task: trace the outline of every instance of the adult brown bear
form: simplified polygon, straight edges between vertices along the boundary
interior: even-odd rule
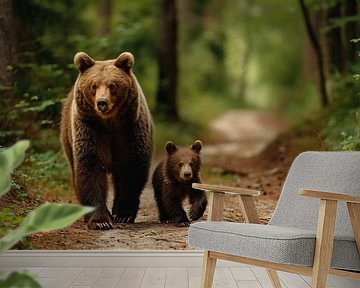
[[[121,53],[115,60],[95,61],[84,52],[80,52],[75,55],[74,60],[75,65],[79,71],[79,75],[72,89],[68,95],[62,111],[61,128],[61,139],[62,145],[71,167],[73,184],[80,203],[84,205],[95,206],[96,210],[84,218],[90,229],[112,229],[112,223],[134,223],[139,206],[139,198],[147,180],[153,149],[153,123],[144,94],[132,70],[134,59],[133,55],[128,52]],[[115,192],[112,213],[108,211],[106,204],[108,185],[108,174],[112,174],[113,183]]]

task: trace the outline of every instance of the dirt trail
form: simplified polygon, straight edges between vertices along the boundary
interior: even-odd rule
[[[170,224],[162,224],[158,222],[156,205],[153,199],[153,192],[150,184],[148,184],[141,197],[139,213],[135,224],[117,224],[113,230],[103,231],[88,231],[83,223],[79,222],[70,227],[59,232],[51,232],[44,237],[34,236],[33,239],[38,249],[127,249],[190,249],[187,245],[187,228],[180,227]],[[262,112],[246,110],[234,110],[226,113],[210,123],[210,127],[217,136],[215,143],[208,145],[204,144],[202,155],[204,165],[215,162],[218,157],[231,157],[235,155],[239,157],[250,157],[258,154],[282,131],[287,127],[276,115]],[[236,197],[229,200],[230,205],[225,206],[225,218],[230,221],[234,221],[242,215]],[[260,208],[265,208],[272,211],[275,205],[275,201],[269,202],[257,201],[256,206]],[[268,219],[268,213],[264,216],[260,215],[260,218]]]
[[[237,157],[246,158],[254,156],[260,153],[270,142],[274,140],[279,133],[285,130],[286,126],[282,119],[273,114],[265,112],[261,112],[252,110],[232,110],[215,119],[210,123],[210,127],[216,137],[217,140],[215,144],[205,146],[202,152],[204,159],[220,155],[225,156],[229,156],[236,155]]]

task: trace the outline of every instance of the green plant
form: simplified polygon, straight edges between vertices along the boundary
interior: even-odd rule
[[[66,227],[85,214],[93,211],[93,207],[87,207],[71,204],[45,203],[29,213],[16,230],[12,230],[0,238],[0,252],[9,249],[24,237],[37,232],[45,232]],[[29,141],[26,140],[20,141],[11,147],[0,152],[0,196],[4,195],[11,188],[11,172],[23,161],[26,149],[29,147]],[[31,275],[26,273],[13,272],[4,280],[0,280],[0,288],[5,287],[25,287],[36,288],[41,287]]]

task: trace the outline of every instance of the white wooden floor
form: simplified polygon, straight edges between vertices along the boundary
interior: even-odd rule
[[[59,287],[80,288],[155,288],[191,288],[200,287],[201,267],[201,253],[192,251],[180,252],[116,252],[112,253],[101,251],[88,253],[49,251],[38,254],[34,251],[18,255],[16,251],[0,255],[0,271],[4,272],[0,277],[3,278],[13,271],[21,271],[25,269],[34,275],[43,287],[55,288]],[[219,288],[272,288],[265,269],[236,264],[220,260],[215,273],[214,287]],[[284,288],[310,288],[311,278],[282,272],[278,272]],[[330,276],[327,288],[360,288],[360,281],[356,281],[338,277]]]

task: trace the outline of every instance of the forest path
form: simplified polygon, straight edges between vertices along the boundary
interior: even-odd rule
[[[206,159],[212,157],[217,157],[218,155],[227,156],[237,155],[237,157],[246,158],[254,156],[258,154],[272,141],[282,132],[286,129],[287,126],[283,120],[278,116],[272,113],[252,110],[232,110],[213,120],[210,124],[210,128],[216,137],[215,145],[205,145],[202,155],[206,163]]]
[[[81,221],[77,221],[72,225],[64,229],[49,232],[44,235],[40,233],[32,236],[33,245],[35,249],[78,249],[82,250],[89,249],[115,249],[119,250],[142,249],[190,249],[187,244],[188,227],[178,227],[172,224],[162,224],[158,222],[158,212],[153,196],[153,191],[150,180],[141,196],[139,213],[134,224],[116,224],[114,229],[105,231],[93,230],[88,230],[85,224]],[[217,117],[209,124],[214,137],[212,143],[205,143],[202,152],[203,168],[213,169],[220,160],[228,164],[230,158],[241,166],[241,160],[257,155],[281,132],[286,128],[284,122],[275,114],[250,110],[233,110]],[[224,216],[227,221],[237,221],[241,215],[238,200],[230,196],[226,202]],[[264,214],[259,214],[260,218],[267,222],[276,204],[276,199],[264,199],[256,201],[256,208]],[[247,181],[251,185],[258,183],[256,178],[248,177]],[[149,175],[151,180],[152,172],[157,163],[155,161]],[[203,178],[211,179],[212,175],[205,175],[203,170]],[[261,171],[257,176],[262,177]],[[108,200],[110,207],[111,196]],[[212,181],[217,183],[216,178]]]
[[[209,124],[212,132],[216,136],[214,144],[208,145],[203,142],[202,158],[205,166],[209,159],[213,164],[215,159],[220,155],[223,157],[234,155],[244,158],[255,156],[263,150],[278,134],[286,129],[284,121],[275,114],[251,110],[232,110],[216,118]],[[142,194],[140,203],[140,209],[135,224],[117,224],[115,229],[107,231],[102,231],[96,245],[101,249],[187,249],[187,228],[180,227],[170,224],[161,224],[158,222],[156,205],[153,198],[153,190],[149,182]]]

